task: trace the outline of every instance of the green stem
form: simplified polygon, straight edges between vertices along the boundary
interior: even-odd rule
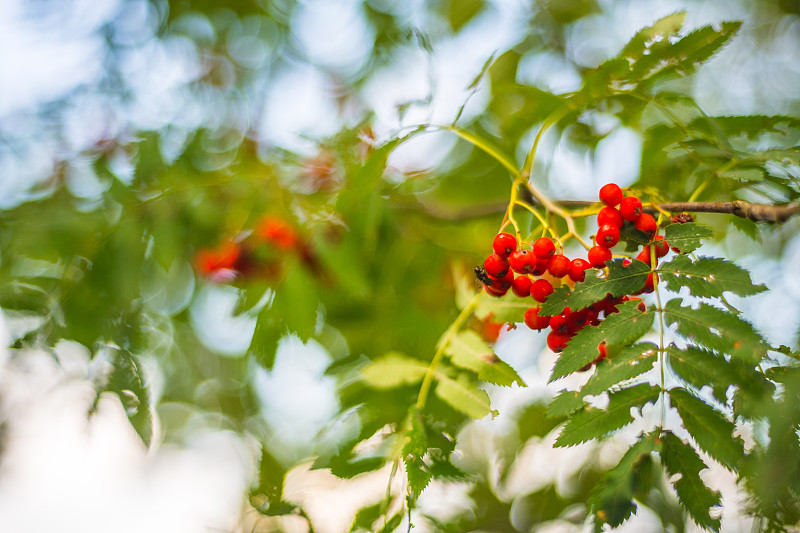
[[[437,349],[424,377],[420,389],[415,407],[421,411],[425,406],[430,389],[446,348],[454,336],[461,328],[466,319],[471,316],[479,301],[482,294],[479,291],[472,299],[462,310],[458,316],[443,335],[438,344]]]
[[[509,171],[515,179],[519,174],[515,165],[511,160],[494,147],[489,144],[483,139],[473,134],[459,128],[452,126],[431,126],[443,130],[450,131],[479,148],[491,156]]]

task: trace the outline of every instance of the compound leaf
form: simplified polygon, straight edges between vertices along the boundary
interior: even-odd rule
[[[669,290],[677,292],[684,286],[688,287],[691,294],[700,297],[721,297],[724,292],[731,292],[740,296],[749,296],[768,290],[764,285],[754,285],[748,272],[734,263],[725,259],[701,256],[694,260],[684,255],[679,255],[668,262],[662,263],[657,270]]]
[[[661,389],[646,383],[642,383],[610,393],[608,405],[606,409],[587,407],[571,415],[566,425],[555,442],[554,446],[559,447],[575,445],[593,439],[602,437],[631,423],[633,419],[630,411],[632,407],[642,407],[647,403],[657,401]]]
[[[671,432],[667,431],[662,436],[661,462],[670,476],[680,475],[679,479],[673,483],[680,502],[697,525],[715,532],[719,531],[720,525],[720,518],[712,518],[710,514],[710,508],[720,506],[721,502],[720,493],[707,487],[698,474],[708,467],[690,444],[683,441]]]
[[[636,377],[652,369],[657,357],[657,345],[650,343],[639,343],[624,348],[618,353],[614,353],[614,348],[607,346],[608,354],[607,359],[596,366],[596,371],[581,390],[581,395],[595,395],[600,394],[616,384]]]
[[[734,471],[738,469],[739,463],[744,456],[744,448],[742,440],[733,436],[734,425],[715,409],[682,388],[674,388],[669,391],[671,403],[677,410],[683,422],[684,427],[688,430],[700,448],[724,466]]]

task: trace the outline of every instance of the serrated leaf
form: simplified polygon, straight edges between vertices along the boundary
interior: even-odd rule
[[[687,346],[684,350],[671,345],[668,349],[669,356],[667,360],[668,365],[675,375],[686,384],[696,387],[698,390],[707,385],[711,387],[716,400],[723,404],[727,403],[726,395],[728,387],[736,382],[736,376],[730,364],[722,357],[712,352],[693,346]]]
[[[646,245],[650,242],[649,236],[642,231],[638,229],[632,224],[626,223],[620,229],[620,243],[625,243],[625,252],[637,252],[642,247]]]
[[[547,406],[546,415],[549,418],[564,417],[576,411],[584,406],[583,399],[584,395],[579,391],[564,390],[555,397]]]
[[[637,339],[646,333],[651,327],[654,317],[654,313],[651,309],[643,313],[638,308],[638,301],[627,301],[618,306],[619,312],[606,317],[598,326],[587,326],[580,330],[576,336],[571,339],[557,360],[550,378],[550,382],[576,371],[585,365],[592,362],[598,355],[598,345],[604,341],[609,345],[624,345]]]
[[[495,417],[498,413],[492,410],[488,394],[477,386],[466,374],[462,374],[455,380],[443,375],[438,374],[438,383],[436,387],[436,394],[444,401],[457,410],[473,418],[480,419],[491,413]]]
[[[682,27],[685,19],[686,14],[683,10],[661,18],[651,25],[641,29],[633,36],[625,46],[619,56],[635,60],[635,59],[643,57],[648,47],[648,43],[663,41],[669,37],[678,33]]]
[[[725,259],[701,256],[694,260],[684,255],[680,255],[667,262],[660,264],[657,270],[669,290],[677,292],[684,286],[688,287],[691,294],[698,297],[721,297],[725,291],[742,296],[748,296],[757,294],[767,290],[766,286],[753,284],[748,272],[734,263]]]
[[[587,407],[571,415],[566,425],[559,435],[554,445],[556,447],[570,446],[605,436],[610,433],[625,426],[633,421],[630,411],[632,407],[642,407],[647,403],[657,401],[661,390],[646,383],[642,383],[613,392],[609,394],[609,402],[606,409]]]
[[[629,266],[625,267],[622,259],[617,259],[608,263],[609,272],[607,278],[597,277],[599,271],[594,269],[587,270],[585,281],[576,283],[572,291],[568,291],[566,287],[562,287],[552,293],[542,305],[540,311],[541,315],[553,316],[561,313],[565,307],[569,307],[573,310],[580,310],[603,299],[609,293],[615,297],[633,293],[644,288],[650,269],[643,261],[633,261]]]
[[[614,527],[619,526],[635,512],[637,507],[634,501],[635,494],[646,488],[641,486],[645,481],[646,476],[641,475],[643,469],[652,468],[651,452],[658,450],[659,446],[652,433],[643,437],[626,451],[616,466],[604,474],[598,484],[594,487],[588,500],[596,521],[595,530],[599,530],[602,523],[606,523]]]
[[[706,226],[694,223],[675,223],[669,225],[664,228],[664,232],[665,238],[672,248],[676,248],[683,254],[689,253],[700,247],[703,239],[707,239],[713,236],[712,230]]]
[[[103,390],[115,393],[119,398],[124,408],[129,421],[134,429],[146,446],[150,447],[153,431],[153,420],[150,402],[150,394],[149,387],[146,382],[138,358],[127,350],[114,348],[113,370]]]
[[[456,366],[470,370],[478,374],[479,379],[494,384],[502,386],[510,386],[515,382],[524,387],[526,385],[515,370],[509,365],[500,359],[488,345],[482,340],[478,334],[470,330],[465,330],[453,337],[445,348],[445,353],[451,357],[451,361]]]
[[[676,408],[683,422],[684,427],[688,430],[700,448],[721,464],[733,471],[737,471],[740,462],[744,456],[744,445],[740,438],[733,436],[734,425],[715,409],[703,401],[697,398],[682,388],[675,388],[668,391],[672,406]]]
[[[596,366],[596,371],[581,390],[581,395],[597,395],[622,382],[639,376],[652,369],[657,359],[657,346],[652,343],[639,343],[634,345],[626,347],[617,353],[613,353],[613,347],[607,347],[608,353],[607,359]]]
[[[406,456],[404,459],[405,470],[408,483],[409,496],[413,504],[422,492],[428,485],[432,479],[432,475],[425,464],[421,457],[415,456]]]
[[[247,357],[252,357],[257,361],[259,365],[268,370],[272,369],[275,359],[278,343],[280,339],[286,331],[282,324],[278,321],[274,315],[274,310],[270,307],[266,307],[259,312],[256,320],[256,324],[251,342],[247,352]]]
[[[679,479],[673,483],[680,502],[697,525],[715,532],[719,531],[721,523],[720,518],[711,518],[709,508],[721,506],[721,498],[720,493],[707,487],[698,474],[708,467],[694,449],[671,432],[667,431],[662,436],[661,462],[670,476],[680,475]]]
[[[428,369],[428,365],[420,360],[414,359],[397,352],[389,352],[361,369],[361,376],[367,384],[375,388],[386,389],[408,385],[412,385],[422,380]]]
[[[664,309],[664,319],[668,325],[676,324],[677,332],[686,339],[716,351],[729,354],[749,363],[756,364],[765,356],[768,348],[761,337],[750,324],[731,312],[703,303],[699,304],[696,309],[689,306],[681,306],[682,299],[678,298],[668,301]]]

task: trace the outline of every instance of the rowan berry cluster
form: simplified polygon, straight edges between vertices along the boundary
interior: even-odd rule
[[[600,188],[599,197],[604,205],[597,215],[598,230],[594,236],[594,245],[589,248],[586,259],[580,258],[571,259],[558,252],[561,245],[548,237],[541,237],[532,243],[519,242],[513,234],[502,232],[496,235],[492,244],[493,253],[486,258],[483,265],[475,268],[476,277],[482,282],[486,293],[495,296],[504,296],[509,290],[521,298],[531,298],[537,302],[544,303],[557,286],[566,285],[570,287],[585,280],[587,270],[591,268],[604,269],[613,256],[611,249],[620,241],[622,231],[631,227],[645,234],[649,242],[634,258],[654,267],[659,258],[667,254],[670,249],[663,237],[657,234],[658,226],[654,217],[643,211],[642,201],[637,196],[625,196],[618,185],[611,183]],[[541,307],[533,306],[524,313],[524,323],[533,330],[551,329],[547,337],[547,346],[556,353],[563,351],[570,339],[586,325],[597,326],[606,317],[618,311],[618,305],[625,301],[642,299],[634,295],[654,291],[654,275],[651,271],[644,286],[633,295],[607,296],[583,309],[572,310],[567,306],[560,315],[548,316],[540,314]],[[606,358],[605,342],[598,345],[598,357],[584,369]],[[638,305],[642,313],[646,310],[644,301]],[[627,266],[632,261],[626,258],[623,264]]]

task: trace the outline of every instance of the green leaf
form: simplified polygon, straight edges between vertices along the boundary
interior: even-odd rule
[[[570,292],[566,287],[562,287],[549,296],[541,307],[540,314],[550,316],[560,314],[567,305],[573,310],[580,310],[603,299],[610,293],[615,297],[634,293],[644,287],[650,270],[648,266],[642,261],[633,261],[629,266],[625,267],[622,259],[617,259],[608,263],[609,272],[607,278],[597,276],[600,271],[593,269],[586,270],[586,280],[575,284],[574,289]]]
[[[408,385],[412,385],[422,380],[428,369],[428,364],[396,352],[389,352],[361,369],[361,375],[365,382],[374,388],[387,389]]]
[[[280,317],[285,325],[290,331],[295,333],[305,342],[313,335],[316,325],[319,302],[315,289],[315,283],[305,268],[298,264],[290,265],[286,276],[282,284],[276,289],[272,305],[276,316]]]
[[[657,354],[657,347],[651,343],[640,343],[620,350],[613,347],[607,347],[608,353],[608,358],[596,366],[595,372],[586,384],[578,391],[565,390],[555,397],[547,407],[547,417],[559,417],[568,415],[584,406],[583,398],[588,395],[598,395],[608,390],[615,385],[638,376],[650,370],[655,362]]]
[[[675,223],[669,225],[664,228],[664,232],[665,238],[671,247],[676,248],[683,254],[692,252],[701,246],[701,240],[711,238],[713,234],[712,230],[706,226],[694,223]]]
[[[644,56],[649,46],[649,43],[665,41],[671,36],[677,34],[682,27],[687,13],[680,11],[661,18],[651,25],[640,30],[633,36],[625,46],[619,56],[631,59],[638,59]]]
[[[646,403],[657,401],[661,390],[646,383],[641,383],[609,394],[609,402],[606,409],[587,407],[571,415],[566,425],[555,442],[554,447],[570,446],[605,436],[610,433],[625,426],[633,421],[630,411],[632,407],[642,408]]]
[[[614,354],[615,349],[611,346],[607,346],[608,355],[607,359],[596,366],[596,371],[581,390],[581,395],[595,395],[600,394],[618,383],[637,377],[652,369],[657,359],[657,346],[652,343],[639,343],[625,348]]]
[[[533,301],[526,302],[522,301],[510,292],[502,297],[491,296],[482,291],[481,297],[475,311],[476,316],[483,319],[491,315],[492,320],[499,322],[521,322],[527,309],[536,305]]]
[[[149,388],[146,382],[137,357],[125,349],[114,348],[113,365],[113,370],[103,390],[115,393],[119,398],[125,410],[130,423],[145,445],[149,447],[151,442],[153,431],[153,419],[151,410]]]
[[[551,416],[548,412],[548,407],[542,403],[536,402],[525,407],[515,416],[517,423],[518,434],[520,442],[525,442],[533,437],[543,437],[566,420],[564,416]]]
[[[547,406],[546,417],[551,418],[564,417],[585,406],[583,400],[584,395],[579,391],[564,390],[555,397]]]
[[[482,340],[478,334],[470,330],[465,330],[452,338],[445,349],[445,353],[450,356],[454,365],[476,372],[481,380],[501,386],[510,386],[515,382],[524,387],[525,383],[511,366],[499,359],[490,347]]]
[[[662,436],[661,460],[666,470],[670,476],[680,475],[679,479],[673,483],[680,502],[697,525],[715,532],[719,531],[721,523],[720,518],[712,518],[710,514],[710,507],[719,507],[721,503],[720,493],[707,487],[698,474],[708,467],[691,446],[677,437],[672,432],[666,431]]]
[[[734,471],[738,471],[738,466],[744,455],[744,445],[740,438],[733,436],[734,425],[715,409],[682,388],[675,388],[668,391],[672,406],[676,408],[683,422],[684,427],[688,430],[700,448],[724,466]]]
[[[730,292],[742,296],[748,296],[757,294],[767,290],[766,286],[753,284],[748,272],[732,262],[724,259],[701,256],[694,260],[685,255],[678,255],[668,262],[662,263],[657,270],[669,290],[677,292],[684,286],[688,287],[691,294],[698,297],[722,297],[724,292]]]
[[[261,366],[268,370],[272,369],[275,359],[278,343],[281,338],[286,332],[285,327],[276,319],[274,309],[268,306],[259,312],[256,321],[256,325],[250,345],[247,352],[247,357],[253,357],[258,363]]]
[[[635,512],[637,507],[633,499],[639,493],[645,491],[651,483],[650,478],[652,471],[652,461],[651,452],[658,450],[659,446],[653,433],[643,437],[627,450],[616,466],[604,474],[598,483],[594,487],[588,500],[596,520],[595,531],[599,530],[602,524],[606,523],[614,527],[619,526]]]
[[[639,302],[633,301],[627,301],[618,306],[619,312],[606,317],[598,326],[587,326],[580,330],[576,336],[571,339],[557,360],[550,378],[550,382],[576,371],[597,358],[599,344],[604,341],[609,345],[624,345],[639,338],[649,330],[654,318],[654,313],[651,309],[643,313],[637,308]]]
[[[491,413],[494,417],[498,414],[497,411],[492,410],[488,394],[477,386],[466,374],[460,374],[456,380],[437,373],[438,383],[436,387],[436,394],[451,406],[457,410],[464,413],[473,418],[480,419]]]
[[[749,363],[757,364],[765,357],[768,347],[760,336],[749,323],[730,312],[704,303],[699,304],[696,309],[689,306],[681,306],[682,299],[678,298],[669,301],[666,305],[664,311],[664,319],[668,325],[676,325],[678,333],[686,339],[716,351],[729,354]]]
[[[671,345],[668,349],[669,356],[667,360],[668,365],[678,378],[685,383],[699,389],[707,385],[711,387],[715,399],[723,404],[727,404],[727,389],[737,381],[737,376],[730,363],[725,358],[714,353],[694,346],[687,346],[684,350]]]
[[[286,470],[273,456],[266,445],[261,444],[261,456],[259,461],[258,484],[251,489],[250,496],[251,503],[261,514],[270,515],[282,514],[289,511],[289,506],[282,501],[283,486]]]

